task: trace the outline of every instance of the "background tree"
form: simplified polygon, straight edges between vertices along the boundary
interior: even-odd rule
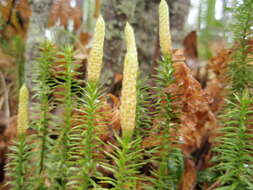
[[[108,0],[103,2],[102,11],[108,26],[108,30],[106,38],[105,49],[105,58],[106,68],[111,67],[110,71],[107,71],[105,77],[112,77],[113,73],[122,71],[122,63],[124,51],[121,51],[125,48],[123,41],[123,29],[125,25],[126,21],[128,21],[132,24],[135,29],[140,63],[145,63],[150,64],[156,47],[158,24],[157,26],[158,16],[157,11],[160,0],[130,0],[126,1],[118,0]],[[190,0],[167,0],[170,7],[171,33],[172,31],[173,47],[179,47],[182,43],[184,36],[184,28],[187,16],[189,12],[190,6]],[[141,65],[144,66],[148,66],[145,64]],[[107,81],[110,83],[110,80]]]
[[[34,79],[36,70],[37,70],[38,66],[35,62],[36,57],[38,57],[39,51],[39,45],[44,42],[45,38],[45,32],[48,21],[48,17],[50,12],[51,5],[53,4],[53,0],[32,0],[30,1],[32,13],[30,18],[30,22],[27,34],[26,46],[25,59],[26,59],[25,64],[25,81],[28,86],[29,89],[31,89],[33,85],[32,84],[33,80],[31,79]]]

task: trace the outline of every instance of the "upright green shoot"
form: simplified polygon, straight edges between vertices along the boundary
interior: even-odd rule
[[[122,131],[122,137],[115,134],[116,141],[116,145],[111,143],[110,144],[113,148],[112,152],[105,151],[105,154],[112,160],[114,164],[102,163],[103,167],[113,173],[113,177],[101,177],[102,182],[112,185],[114,190],[137,190],[137,185],[139,181],[144,180],[141,179],[139,169],[144,164],[142,160],[143,157],[140,138],[137,136],[135,140],[133,135],[135,130],[136,119],[137,91],[137,75],[138,69],[137,50],[136,48],[134,32],[131,26],[127,23],[125,28],[125,32],[127,51],[124,64],[123,85],[121,97],[120,115],[120,119]]]
[[[252,60],[252,55],[253,55],[252,51],[250,51],[249,47],[248,42],[252,36],[253,32],[252,28],[253,26],[253,16],[252,12],[253,8],[253,0],[245,0],[242,2],[237,2],[236,6],[234,10],[234,19],[235,21],[233,25],[232,25],[234,33],[234,40],[236,44],[235,51],[232,56],[232,60],[229,64],[230,72],[229,74],[231,79],[231,92],[242,92],[244,89],[253,87],[253,68],[251,64],[249,64]]]
[[[36,160],[35,164],[36,172],[34,176],[34,189],[43,188],[46,180],[49,178],[48,173],[48,167],[50,162],[50,158],[49,154],[52,148],[53,141],[50,137],[51,132],[50,127],[50,120],[52,123],[52,117],[51,112],[54,107],[52,104],[52,100],[50,100],[50,94],[52,94],[52,76],[53,76],[52,72],[52,68],[55,57],[55,53],[56,53],[52,44],[48,42],[46,42],[42,45],[40,57],[37,59],[39,67],[38,79],[35,84],[37,85],[36,95],[39,102],[37,104],[38,107],[36,111],[36,117],[38,116],[39,119],[35,121],[35,129],[37,132],[35,136],[36,140],[35,159]]]
[[[82,190],[84,189],[96,188],[97,186],[93,178],[98,176],[97,166],[99,161],[98,156],[99,152],[101,152],[100,147],[101,143],[99,137],[100,126],[103,126],[101,115],[101,92],[99,87],[99,83],[100,73],[102,68],[103,50],[105,30],[105,24],[101,15],[96,24],[95,32],[93,42],[93,46],[89,56],[89,61],[87,70],[88,74],[86,85],[79,102],[81,103],[78,110],[77,110],[80,114],[76,120],[79,124],[73,127],[70,134],[71,144],[71,160],[76,160],[76,163],[73,164],[74,174],[70,183],[78,187],[76,188]]]
[[[155,105],[156,109],[155,117],[159,118],[159,122],[154,129],[154,133],[157,134],[158,144],[151,152],[152,160],[153,164],[152,175],[156,178],[150,178],[151,183],[155,186],[150,189],[163,190],[175,190],[178,188],[177,186],[183,172],[184,165],[183,160],[183,156],[180,150],[174,147],[179,141],[171,134],[177,132],[177,125],[174,121],[177,117],[174,109],[175,109],[172,105],[172,101],[175,101],[175,95],[168,93],[164,90],[174,83],[174,75],[173,77],[174,70],[172,58],[172,51],[170,39],[169,20],[169,12],[167,3],[163,0],[162,0],[159,7],[159,14],[160,28],[159,32],[160,36],[160,44],[162,52],[162,60],[158,62],[157,75],[155,76],[156,82],[156,87],[154,88],[156,103]],[[174,175],[172,171],[177,171],[178,175]],[[172,165],[175,166],[173,169]]]
[[[72,125],[72,115],[75,108],[75,101],[77,94],[73,89],[79,89],[79,82],[76,77],[78,73],[77,74],[75,66],[73,59],[73,51],[72,47],[68,46],[61,50],[63,51],[58,53],[58,62],[63,64],[58,65],[59,69],[57,73],[57,81],[58,85],[56,87],[60,87],[61,91],[56,92],[59,96],[58,100],[63,107],[63,123],[60,122],[57,127],[58,127],[57,134],[58,135],[53,151],[52,160],[51,164],[54,164],[54,167],[50,169],[52,170],[50,173],[52,181],[55,188],[59,188],[63,190],[67,189],[67,187],[70,175],[70,168],[71,164],[70,155],[70,148],[71,144],[70,133]]]
[[[253,112],[251,108],[253,101],[252,95],[251,95],[246,91],[241,95],[234,95],[234,102],[230,101],[228,102],[228,106],[224,115],[223,116],[224,127],[220,129],[220,133],[223,135],[215,140],[220,144],[214,148],[214,152],[218,154],[212,160],[217,164],[211,170],[219,174],[215,177],[215,182],[219,181],[220,186],[214,190],[235,190],[240,189],[249,190],[253,188],[253,166],[252,164],[253,160],[252,155],[253,151],[252,144],[252,129],[249,128],[252,123],[252,114]]]
[[[99,128],[103,126],[101,119],[101,114],[100,110],[101,106],[101,94],[96,82],[87,81],[85,89],[82,98],[80,101],[81,105],[78,111],[80,115],[76,118],[76,122],[81,123],[73,127],[69,136],[71,141],[71,160],[76,160],[73,165],[73,170],[74,174],[71,179],[71,183],[81,190],[84,189],[95,188],[96,184],[93,178],[98,176],[97,165],[99,161],[99,153],[101,153],[100,147],[101,143],[99,137]]]
[[[113,177],[101,177],[102,181],[100,182],[112,185],[114,190],[138,190],[137,186],[139,181],[140,183],[143,179],[143,175],[141,178],[139,168],[144,165],[144,162],[142,161],[143,157],[141,145],[141,139],[139,138],[132,140],[131,136],[120,137],[116,135],[116,139],[117,145],[110,144],[114,151],[110,152],[106,152],[106,155],[113,160],[114,164],[103,163],[102,166],[109,171],[113,173]]]
[[[222,127],[219,132],[221,134],[215,139],[218,143],[213,150],[215,154],[213,160],[216,165],[211,168],[210,170],[213,175],[210,179],[212,185],[218,190],[224,190],[243,189],[247,190],[253,188],[252,154],[253,152],[251,140],[252,140],[252,131],[251,127],[252,123],[252,93],[250,89],[253,87],[253,70],[252,65],[248,64],[252,61],[252,53],[249,48],[248,43],[252,35],[253,19],[252,8],[253,10],[253,1],[249,0],[237,1],[234,11],[234,17],[235,21],[233,25],[234,39],[235,43],[234,52],[232,56],[232,60],[229,64],[229,75],[231,83],[228,89],[230,93],[227,105],[222,116],[223,120],[221,122]]]

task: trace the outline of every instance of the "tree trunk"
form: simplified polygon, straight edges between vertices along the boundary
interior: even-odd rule
[[[127,21],[133,25],[135,32],[136,36],[136,40],[138,48],[138,54],[140,63],[148,63],[141,65],[147,68],[152,61],[152,57],[154,53],[156,45],[157,40],[158,26],[158,5],[160,2],[160,0],[130,0],[126,1],[118,0],[107,0],[103,2],[102,13],[106,21],[108,30],[107,33],[105,47],[105,68],[110,68],[105,71],[106,75],[105,78],[112,77],[114,72],[122,72],[122,68],[123,62],[125,45],[123,40],[124,38],[124,28]],[[172,33],[173,45],[175,47],[181,46],[184,35],[184,30],[185,22],[189,12],[190,4],[190,0],[167,0],[170,7],[171,33]],[[111,80],[105,80],[110,84]]]
[[[122,64],[124,57],[124,53],[125,45],[123,40],[124,38],[124,28],[127,21],[131,22],[132,18],[133,18],[136,4],[139,0],[129,0],[125,1],[119,0],[103,0],[102,13],[106,22],[107,28],[106,34],[105,49],[104,59],[105,65],[102,78],[106,78],[106,80],[102,80],[110,84],[112,80],[110,80],[115,72],[122,72]]]
[[[39,47],[41,43],[45,40],[45,31],[47,26],[49,13],[50,13],[50,9],[53,3],[53,0],[30,0],[30,2],[32,9],[32,14],[30,18],[30,22],[27,34],[26,48],[25,57],[26,60],[25,65],[25,80],[26,84],[30,90],[33,90],[33,85],[36,78],[36,73],[38,70],[38,66],[36,63],[36,58],[38,57],[39,53]]]

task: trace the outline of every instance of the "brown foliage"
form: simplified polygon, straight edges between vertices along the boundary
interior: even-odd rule
[[[12,0],[7,0],[2,3],[0,3],[0,10],[2,17],[4,23],[2,25],[3,29],[0,32],[0,34],[7,38],[10,38],[14,36],[19,35],[23,37],[25,37],[26,32],[28,27],[30,15],[31,15],[31,10],[27,0],[20,0],[20,1],[16,3],[16,1]]]
[[[181,146],[182,149],[185,154],[189,155],[201,147],[204,139],[209,135],[210,131],[216,127],[216,119],[209,106],[212,101],[211,97],[208,96],[201,87],[198,81],[194,77],[192,72],[189,67],[187,67],[184,61],[185,60],[183,55],[182,50],[176,50],[173,57],[174,63],[173,65],[175,70],[174,76],[175,78],[175,82],[167,88],[166,87],[165,92],[170,93],[176,95],[178,101],[174,101],[174,107],[176,107],[179,114],[180,123],[180,127],[179,132],[180,138],[183,143]],[[156,137],[153,135],[144,141],[144,146],[151,147],[158,144],[154,141],[150,140]],[[157,120],[154,120],[153,126],[156,126]]]
[[[186,58],[186,62],[189,67],[193,69],[198,67],[199,66],[198,59],[197,42],[197,33],[196,31],[192,31],[186,36],[183,42],[184,48],[184,54]]]
[[[227,91],[226,93],[226,88],[229,84],[229,77],[228,73],[229,69],[228,64],[232,61],[232,57],[233,53],[239,46],[240,45],[236,43],[231,49],[224,49],[219,52],[218,52],[217,56],[213,57],[208,62],[209,73],[210,72],[212,76],[210,80],[209,80],[205,89],[205,92],[213,98],[213,102],[209,105],[214,113],[218,112],[222,107],[224,104],[224,98],[226,97]],[[247,42],[249,52],[253,52],[253,38]],[[252,61],[248,64],[253,64]],[[253,56],[251,55],[249,54],[249,56]]]
[[[221,109],[224,104],[224,98],[226,93],[225,89],[229,82],[228,74],[228,64],[231,59],[232,50],[223,50],[216,56],[210,59],[208,63],[210,71],[214,72],[213,73],[213,77],[210,81],[209,80],[205,89],[205,92],[213,98],[213,102],[211,102],[210,106],[213,112],[217,112]]]
[[[76,30],[81,26],[82,18],[82,11],[80,6],[71,7],[70,2],[70,0],[57,0],[54,4],[51,11],[50,19],[48,23],[49,28],[50,27],[55,25],[58,21],[60,22],[59,24],[63,26],[64,26],[65,30],[68,26],[69,21],[72,20],[74,23],[74,29]]]
[[[209,104],[210,100],[207,96],[202,89],[200,85],[194,78],[189,68],[182,62],[179,62],[174,64],[175,69],[175,73],[176,83],[170,87],[173,93],[179,95],[178,100],[179,98],[180,114],[181,126],[180,133],[182,137],[183,144],[182,147],[184,151],[189,154],[193,152],[198,148],[200,148],[204,138],[208,135],[210,130],[215,126],[216,120],[208,104]]]
[[[186,156],[185,166],[185,170],[183,178],[181,185],[182,190],[189,190],[194,189],[196,181],[196,171],[198,170],[197,165],[199,165],[198,161],[202,155],[197,155],[196,161],[197,160],[196,167],[194,162],[187,157],[191,155],[195,152],[202,149],[206,142],[210,134],[216,127],[216,119],[209,105],[212,101],[212,98],[207,95],[201,87],[200,83],[194,78],[192,71],[188,68],[184,62],[180,61],[174,63],[175,72],[174,75],[176,82],[169,87],[171,93],[178,95],[177,107],[179,107],[180,129],[179,128],[180,141],[183,143],[180,145],[182,150]]]

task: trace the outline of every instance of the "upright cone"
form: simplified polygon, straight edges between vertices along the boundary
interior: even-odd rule
[[[133,52],[133,53],[137,54],[137,52],[135,38],[133,29],[129,23],[127,22],[125,29],[125,38],[127,49],[128,54],[129,52]]]
[[[159,7],[159,33],[160,45],[161,51],[163,55],[172,53],[171,52],[171,38],[170,27],[169,14],[169,10],[167,2],[165,0],[161,0]]]
[[[127,47],[127,53],[125,57],[124,66],[123,76],[122,91],[121,99],[120,116],[121,125],[123,136],[127,136],[131,135],[135,127],[136,109],[136,103],[137,99],[136,90],[137,77],[138,67],[138,61],[136,47],[134,33],[132,28],[128,23],[126,26],[125,32]]]
[[[29,97],[29,93],[27,88],[24,83],[24,85],[21,88],[19,94],[19,100],[18,111],[17,126],[17,130],[18,134],[24,134],[26,130],[28,127],[29,122],[28,121],[28,109]]]
[[[99,16],[99,17],[96,24],[94,37],[93,40],[93,46],[88,59],[88,81],[90,81],[97,82],[99,79],[102,66],[103,58],[104,37],[105,35],[105,23],[102,16]]]

